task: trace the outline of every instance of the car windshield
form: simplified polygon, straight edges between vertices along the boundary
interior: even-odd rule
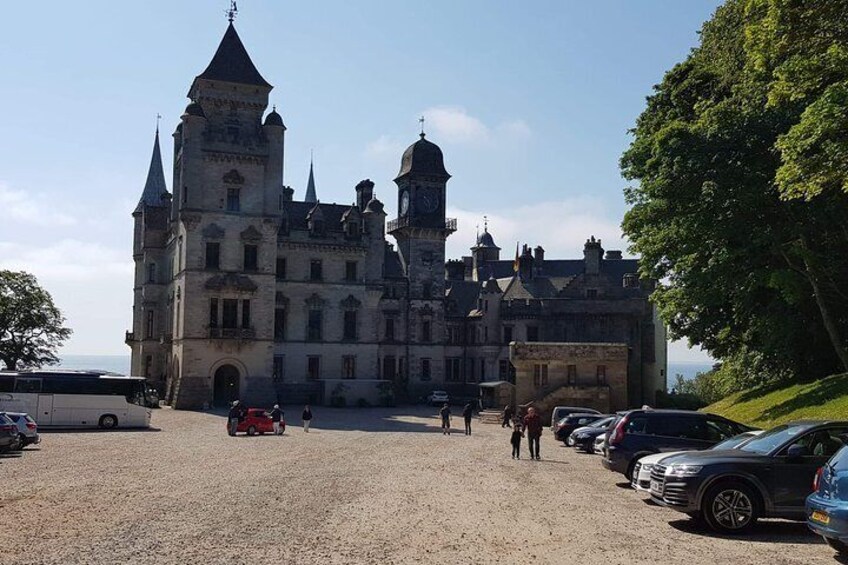
[[[836,471],[848,471],[848,447],[843,447],[833,456],[829,462],[830,466]]]
[[[613,417],[608,417],[596,421],[591,423],[591,427],[607,427],[617,418]]]
[[[777,447],[791,440],[806,431],[810,427],[805,425],[781,425],[765,432],[759,436],[744,444],[739,449],[743,451],[760,454],[767,454],[773,451]]]
[[[715,445],[710,449],[715,450],[724,450],[737,448],[739,446],[743,443],[749,440],[754,436],[748,433],[742,433],[725,440]]]

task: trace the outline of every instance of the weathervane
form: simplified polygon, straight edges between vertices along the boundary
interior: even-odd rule
[[[231,0],[229,9],[224,11],[229,22],[232,23],[237,15],[238,11],[237,5],[235,0]]]
[[[484,222],[484,232],[487,232],[488,220],[487,216],[485,215],[483,216]]]
[[[159,131],[159,123],[162,117],[161,114],[157,113],[156,116],[156,131],[157,135]]]
[[[423,115],[418,120],[421,125],[421,136],[423,136],[425,135],[424,130],[424,125],[425,119]]]

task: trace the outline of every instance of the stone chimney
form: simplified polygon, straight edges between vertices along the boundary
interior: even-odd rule
[[[450,260],[446,262],[446,279],[453,281],[464,281],[466,268],[464,260],[458,259],[460,260]]]
[[[525,244],[522,249],[522,253],[519,258],[519,275],[522,280],[531,280],[533,277],[533,273],[534,259],[529,246]]]
[[[374,192],[373,189],[375,185],[370,179],[364,179],[357,184],[355,188],[357,196],[356,203],[360,210],[365,210],[368,203],[372,200]]]
[[[622,258],[622,252],[619,250],[607,250],[604,259],[607,260],[621,260]]]
[[[604,252],[604,251],[601,245],[601,240],[596,240],[592,235],[586,242],[584,246],[584,269],[586,274],[593,275],[599,274],[601,262]]]
[[[293,197],[294,191],[291,187],[287,186],[284,186],[282,190],[283,200],[283,202],[289,202],[293,201]]]

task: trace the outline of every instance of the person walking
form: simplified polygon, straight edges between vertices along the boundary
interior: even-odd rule
[[[310,423],[313,416],[309,405],[305,405],[302,415],[303,427],[304,431],[308,433],[309,431]]]
[[[235,436],[240,419],[241,415],[241,409],[239,401],[235,400],[232,404],[228,414],[228,436]]]
[[[463,412],[463,416],[465,425],[465,435],[471,435],[471,423],[473,412],[473,406],[471,402],[465,405]]]
[[[270,414],[275,435],[282,435],[281,426],[281,422],[283,417],[283,413],[278,404],[275,404]]]
[[[510,442],[512,446],[512,459],[520,459],[520,447],[521,441],[524,436],[524,432],[519,422],[514,427],[511,435]]]
[[[511,427],[511,421],[514,413],[512,407],[508,405],[504,407],[502,414],[502,427]]]
[[[540,440],[543,430],[541,419],[534,407],[529,407],[528,414],[524,417],[523,424],[526,429],[531,459],[540,460]]]
[[[448,403],[445,403],[439,412],[441,417],[443,435],[450,435],[450,420],[451,412]]]

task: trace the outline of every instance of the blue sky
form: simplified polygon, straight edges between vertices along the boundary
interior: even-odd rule
[[[601,237],[607,249],[627,249],[619,229],[625,208],[617,160],[629,142],[628,133],[654,84],[697,43],[697,31],[720,3],[715,1],[552,1],[518,2],[480,0],[412,2],[360,1],[289,2],[242,0],[236,26],[257,68],[274,87],[271,96],[287,126],[285,181],[302,197],[308,174],[310,151],[314,150],[317,191],[321,201],[351,202],[356,182],[370,177],[392,216],[397,208],[393,182],[403,149],[417,138],[419,116],[425,115],[428,138],[441,146],[452,178],[448,187],[450,214],[460,218],[460,230],[448,240],[449,256],[466,254],[485,213],[497,243],[509,253],[517,241],[544,245],[549,257],[578,257],[587,236]],[[170,170],[171,134],[187,102],[187,88],[210,60],[226,28],[226,0],[52,2],[5,4],[6,26],[0,40],[0,66],[5,72],[0,104],[6,110],[0,152],[0,267],[34,271],[66,314],[75,334],[63,351],[75,354],[127,354],[122,332],[129,327],[132,296],[131,213],[141,193],[149,161],[156,116],[160,112],[165,170]],[[670,362],[700,362],[708,358],[677,343],[670,348]]]

